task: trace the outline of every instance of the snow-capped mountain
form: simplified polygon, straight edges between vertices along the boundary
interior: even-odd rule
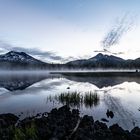
[[[1,55],[0,56],[0,68],[5,69],[32,69],[36,68],[36,69],[40,68],[38,69],[42,68],[44,69],[44,68],[48,67],[49,64],[36,59],[33,57],[29,55],[24,52],[19,52],[11,51],[5,54]]]
[[[26,63],[24,62],[29,63],[37,63],[42,62],[38,60],[29,55],[28,55],[24,52],[19,52],[11,51],[3,55],[0,55],[0,61],[6,61],[17,62],[21,62]]]

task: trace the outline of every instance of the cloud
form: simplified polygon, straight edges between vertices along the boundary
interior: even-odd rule
[[[106,50],[112,46],[117,44],[121,41],[120,40],[124,34],[128,32],[132,27],[134,23],[135,17],[133,16],[134,17],[129,17],[131,16],[127,14],[129,13],[125,14],[122,18],[119,18],[115,25],[114,25],[104,38],[102,42],[103,49]]]
[[[5,51],[11,51],[24,52],[30,55],[38,57],[39,59],[44,61],[46,60],[47,62],[62,63],[67,63],[67,62],[75,60],[80,59],[90,58],[92,56],[87,55],[74,57],[73,56],[63,57],[58,55],[54,52],[50,51],[42,51],[36,48],[29,48],[29,49],[27,48],[15,46],[12,45],[3,41],[0,41],[0,53],[5,53]]]
[[[31,55],[36,56],[42,59],[49,59],[51,61],[59,61],[64,62],[70,60],[68,59],[72,59],[70,58],[72,57],[64,58],[58,55],[54,52],[48,51],[46,52],[45,50],[45,52],[35,48],[29,48],[31,49],[20,47],[14,46],[9,44],[2,41],[0,41],[0,50],[1,48],[0,52],[9,51],[15,51],[24,52]]]

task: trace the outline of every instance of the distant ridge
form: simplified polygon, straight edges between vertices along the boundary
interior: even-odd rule
[[[79,60],[71,61],[65,64],[70,68],[70,67],[85,68],[89,69],[96,68],[110,68],[125,69],[130,68],[128,69],[136,68],[140,68],[140,58],[134,60],[128,59],[130,60],[125,60],[119,57],[118,57],[111,55],[105,55],[101,53],[100,53],[95,56],[91,58],[87,59],[83,59]]]
[[[66,70],[75,69],[94,69],[98,68],[109,69],[113,68],[116,69],[139,69],[140,67],[140,58],[138,58],[134,60],[128,59],[130,60],[125,60],[119,57],[118,57],[111,55],[107,55],[100,53],[95,56],[88,59],[82,59],[68,62],[64,64],[52,64],[43,62],[29,55],[24,52],[21,52],[11,51],[7,53],[6,54],[0,55],[0,69],[12,70],[15,69],[31,69],[36,70],[41,69],[45,70],[49,69],[58,70],[68,69]]]

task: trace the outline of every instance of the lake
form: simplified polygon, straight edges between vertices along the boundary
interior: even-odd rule
[[[134,126],[140,126],[140,77],[135,75],[119,75],[103,75],[97,74],[87,73],[83,75],[79,74],[65,73],[61,74],[39,73],[25,73],[23,74],[14,72],[16,73],[6,73],[0,74],[0,114],[7,113],[12,113],[18,115],[22,119],[26,117],[33,116],[39,113],[48,112],[53,108],[61,106],[67,104],[72,108],[79,108],[81,116],[85,115],[90,115],[94,117],[94,120],[100,120],[103,118],[108,119],[106,120],[110,121],[105,123],[109,126],[115,123],[117,123],[125,129],[131,130]],[[108,118],[106,114],[107,110],[113,111],[115,117]]]

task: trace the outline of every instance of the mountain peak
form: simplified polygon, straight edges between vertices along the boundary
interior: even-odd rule
[[[11,51],[5,54],[0,56],[0,60],[9,61],[11,61],[16,62],[14,61],[21,62],[33,62],[36,60],[31,56],[29,55],[24,52]]]
[[[100,53],[95,56],[89,59],[90,60],[104,60],[102,59],[109,60],[119,60],[119,61],[124,59],[121,58],[113,55],[109,55]]]
[[[104,56],[104,54],[100,53],[99,53],[94,57],[99,58],[100,58]]]
[[[15,53],[19,53],[16,51],[10,51],[8,53],[10,54]]]
[[[88,60],[99,60],[109,57],[108,55],[105,55],[101,53],[98,53],[98,54]]]
[[[6,54],[8,55],[28,55],[24,52],[19,52],[15,51],[11,51]]]

